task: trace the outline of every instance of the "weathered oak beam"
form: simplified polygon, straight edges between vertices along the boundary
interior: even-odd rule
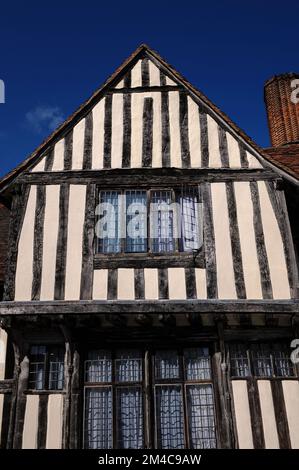
[[[226,300],[199,300],[190,299],[186,300],[157,300],[153,301],[141,300],[123,301],[111,300],[107,301],[103,300],[83,301],[38,301],[16,302],[0,302],[0,316],[13,315],[18,315],[71,314],[110,313],[189,313],[193,312],[204,313],[265,313],[279,313],[286,314],[299,312],[299,300],[246,300],[240,299],[232,301]]]
[[[143,187],[159,185],[165,187],[169,186],[176,187],[181,187],[182,184],[195,184],[202,181],[220,181],[218,182],[235,181],[277,180],[277,174],[270,170],[260,169],[222,169],[211,169],[207,168],[197,169],[186,168],[182,169],[174,168],[150,168],[132,169],[128,168],[116,169],[105,168],[101,170],[69,170],[53,172],[37,172],[21,174],[18,178],[18,183],[45,184],[59,184],[66,182],[73,184],[79,184],[96,183],[101,185],[101,188],[108,187]]]

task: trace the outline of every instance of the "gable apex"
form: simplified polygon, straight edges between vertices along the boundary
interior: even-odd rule
[[[244,145],[246,151],[254,155],[257,160],[262,160],[268,166],[277,171],[281,171],[269,161],[266,154],[236,125],[216,106],[201,92],[192,85],[157,53],[146,44],[143,43],[127,58],[92,96],[88,99],[68,118],[23,162],[1,180],[0,185],[0,192],[3,192],[18,175],[37,164],[43,157],[48,149],[53,146],[78,124],[80,120],[85,118],[95,105],[108,93],[110,89],[125,88],[125,84],[121,82],[130,70],[141,68],[143,59],[147,59],[160,73],[165,75],[166,79],[162,84],[169,87],[179,87],[186,91],[191,98],[208,114]],[[144,84],[142,79],[137,78],[135,83],[131,84],[130,86],[134,85],[135,90],[142,91]],[[140,72],[138,69],[135,76],[140,77]],[[157,71],[155,71],[157,78],[158,76]]]

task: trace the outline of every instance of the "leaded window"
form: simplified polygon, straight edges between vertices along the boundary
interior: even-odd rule
[[[90,351],[85,362],[85,390],[84,447],[93,449],[132,448],[136,449],[145,447],[145,421],[144,416],[145,396],[148,403],[153,403],[153,414],[152,419],[155,431],[155,447],[164,449],[201,448],[216,448],[216,440],[214,399],[210,358],[208,347],[201,348],[187,348],[183,350],[158,350],[152,353],[147,352],[148,364],[152,362],[152,374],[149,367],[144,367],[144,353],[138,350],[130,349],[111,351],[104,350]]]
[[[149,190],[136,189],[100,191],[99,200],[99,206],[97,210],[98,219],[96,231],[98,239],[98,252],[103,254],[124,252],[129,253],[143,253],[150,252],[157,253],[188,252],[199,249],[202,245],[202,232],[200,194],[198,186],[184,188],[177,190],[169,189],[161,190],[157,189]]]
[[[85,448],[94,449],[109,449],[113,448],[130,449],[136,449],[143,448],[143,441],[144,437],[143,426],[143,359],[140,351],[132,350],[118,350],[113,354],[107,351],[100,350],[89,352],[85,365],[85,409],[84,432],[84,442]]]
[[[150,227],[151,227],[151,235],[152,251],[156,253],[165,252],[173,252],[175,249],[175,212],[172,206],[172,192],[165,190],[161,191],[156,190],[152,191],[151,198],[152,207]]]
[[[116,253],[121,251],[121,247],[120,226],[121,222],[120,217],[121,213],[120,208],[121,195],[120,191],[100,191],[100,215],[101,217],[99,222],[100,226],[99,228],[100,236],[98,240],[99,246],[99,251],[103,253]]]
[[[64,348],[59,346],[39,345],[32,345],[30,351],[29,384],[28,382],[29,389],[38,390],[62,390],[64,385]]]
[[[294,376],[294,368],[290,358],[290,349],[285,343],[253,343],[248,345],[244,344],[232,344],[230,347],[230,357],[231,375],[235,377],[247,377],[252,375],[258,377],[263,377],[267,378],[276,377],[290,377]]]
[[[187,348],[182,351],[170,350],[157,351],[155,357],[155,389],[156,431],[156,447],[163,449],[179,449],[188,448],[199,449],[216,447],[215,414],[210,358],[208,348]]]

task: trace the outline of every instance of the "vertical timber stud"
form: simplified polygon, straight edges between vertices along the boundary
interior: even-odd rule
[[[143,132],[142,155],[142,167],[152,167],[152,160],[153,138],[153,98],[144,98],[143,117]]]
[[[208,132],[207,115],[205,111],[201,108],[199,106],[199,121],[200,125],[201,147],[201,164],[202,168],[206,168],[209,167],[209,151]]]
[[[206,263],[207,292],[207,299],[218,299],[217,278],[216,265],[215,242],[214,228],[213,219],[210,183],[205,182],[202,186],[203,209],[204,229],[204,244]]]
[[[258,259],[259,266],[261,278],[261,282],[263,297],[263,299],[273,299],[273,295],[272,288],[269,265],[268,260],[264,237],[263,226],[262,222],[261,213],[260,201],[257,183],[256,181],[251,181],[250,184],[251,197],[252,201],[254,218],[254,228],[256,243]]]
[[[66,263],[67,243],[68,221],[69,192],[69,185],[66,183],[62,183],[60,190],[59,213],[59,224],[57,246],[56,264],[55,281],[55,285],[54,300],[63,300],[65,293],[65,275]]]
[[[95,184],[88,184],[87,189],[86,200],[85,215],[83,239],[82,260],[81,282],[80,295],[80,300],[91,300],[92,296],[93,278],[93,261],[94,249],[95,209]]]
[[[247,379],[248,397],[252,429],[253,445],[255,449],[265,449],[265,443],[263,429],[261,409],[258,388],[256,379],[251,377]]]
[[[291,449],[291,444],[290,440],[288,423],[282,385],[282,380],[272,380],[271,385],[273,400],[276,423],[278,435],[280,449]]]
[[[213,358],[213,362],[216,378],[215,389],[215,399],[218,410],[217,423],[218,421],[218,438],[221,449],[230,449],[235,448],[235,442],[234,429],[232,419],[231,397],[228,384],[229,379],[228,374],[228,367],[226,361],[226,356],[224,338],[224,319],[220,316],[215,319],[218,336],[218,346]]]
[[[25,392],[28,386],[29,370],[29,356],[28,354],[29,350],[28,345],[23,343],[21,333],[18,333],[19,340],[19,345],[21,353],[20,358],[20,372],[18,378],[17,392],[16,399],[16,404],[15,423],[13,441],[13,448],[18,449],[22,448],[22,443],[24,422],[26,405],[26,397]]]
[[[73,358],[72,372],[71,383],[71,395],[70,418],[70,427],[69,448],[74,449],[79,449],[81,442],[81,431],[80,427],[81,423],[80,414],[81,409],[80,404],[81,400],[80,379],[80,353],[78,345],[74,345]]]
[[[65,137],[64,156],[64,169],[65,171],[73,169],[72,168],[72,163],[73,143],[73,130],[72,130],[68,132],[68,133]]]
[[[84,147],[83,158],[83,170],[86,170],[91,169],[92,165],[92,150],[93,128],[93,115],[91,110],[87,116],[86,115],[85,122]]]
[[[3,300],[9,301],[13,301],[15,296],[15,279],[17,259],[18,249],[18,244],[20,233],[24,218],[30,189],[30,186],[16,186],[14,192],[10,216],[9,237],[8,236],[9,243],[7,259],[7,268],[5,280],[4,293]]]
[[[170,132],[169,109],[169,99],[168,92],[161,92],[161,108],[162,130],[162,167],[171,167],[170,160]],[[160,82],[161,86],[166,85],[166,78],[164,74],[160,71]]]
[[[15,419],[17,402],[18,380],[20,372],[20,344],[18,336],[15,331],[11,330],[11,335],[14,353],[14,371],[12,392],[11,401],[10,413],[8,429],[7,444],[7,448],[9,449],[13,448],[13,443],[15,423]]]
[[[228,208],[229,220],[229,224],[231,243],[233,261],[233,265],[235,281],[237,296],[240,299],[246,299],[246,291],[244,277],[241,248],[240,243],[240,237],[237,216],[236,200],[235,195],[234,186],[233,182],[226,182],[226,191]]]
[[[190,150],[189,146],[188,127],[188,97],[186,93],[180,92],[179,97],[179,108],[180,130],[181,151],[182,161],[182,168],[190,168]]]
[[[32,292],[32,300],[40,300],[41,283],[42,271],[43,247],[44,227],[45,202],[46,194],[46,187],[43,185],[39,185],[37,188],[37,192],[36,207],[34,229],[34,242],[33,269]]]
[[[46,394],[45,395],[41,395],[39,396],[38,419],[38,427],[37,444],[37,448],[40,449],[46,449],[47,430],[48,416],[48,406],[49,396],[50,395]]]
[[[71,338],[71,334],[68,328],[64,324],[60,326],[63,333],[65,344],[64,372],[64,386],[65,394],[64,398],[63,417],[62,447],[64,449],[68,449],[70,444],[70,421],[71,413],[72,391],[72,384],[73,362],[72,345]]]

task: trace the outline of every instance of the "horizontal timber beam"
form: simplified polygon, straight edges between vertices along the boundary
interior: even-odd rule
[[[178,301],[170,300],[163,300],[149,301],[145,300],[123,301],[110,300],[74,301],[52,301],[0,302],[0,316],[57,314],[58,315],[72,314],[109,313],[195,313],[269,313],[299,313],[299,300],[236,300],[232,301],[226,300],[195,300],[191,299]]]
[[[129,93],[131,94],[136,93],[157,92],[161,92],[178,91],[183,92],[187,94],[188,92],[182,86],[170,85],[166,85],[162,86],[143,86],[131,88],[117,88],[111,89],[107,91],[107,95],[110,94],[125,94]]]
[[[262,169],[242,169],[238,170],[228,169],[190,169],[162,168],[156,169],[145,168],[141,169],[129,169],[73,170],[54,172],[34,172],[24,174],[17,178],[17,183],[46,184],[59,184],[66,182],[73,184],[80,184],[95,183],[100,184],[102,188],[106,186],[113,187],[130,187],[134,186],[145,187],[158,185],[164,187],[168,186],[179,187],[183,184],[195,184],[204,181],[212,182],[213,181],[223,182],[230,181],[236,181],[276,180],[279,179],[275,173],[271,171]]]

